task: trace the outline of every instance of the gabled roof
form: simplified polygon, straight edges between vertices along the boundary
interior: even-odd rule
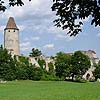
[[[17,27],[13,17],[10,17],[6,26],[5,30],[8,29],[15,29],[19,30],[18,27]]]

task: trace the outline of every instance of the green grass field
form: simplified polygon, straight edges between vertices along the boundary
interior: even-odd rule
[[[53,81],[18,81],[14,82],[14,81],[12,82],[8,82],[4,84],[0,84],[0,100],[100,100],[100,83],[95,83],[97,82],[91,83],[77,83],[69,82],[57,81],[51,82]]]

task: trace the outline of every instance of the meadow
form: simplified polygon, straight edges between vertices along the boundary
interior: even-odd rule
[[[95,82],[81,83],[70,82],[62,81],[11,81],[13,82],[9,82],[2,84],[0,82],[0,100],[100,100],[100,83]]]

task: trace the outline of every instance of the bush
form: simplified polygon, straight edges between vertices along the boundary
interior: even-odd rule
[[[58,77],[53,74],[50,74],[44,73],[42,77],[41,76],[41,80],[46,81],[61,81],[62,79]]]
[[[76,78],[75,82],[84,83],[86,83],[88,81],[80,77],[76,77]]]
[[[41,80],[41,78],[43,74],[43,72],[41,68],[34,68],[33,71],[33,80],[38,81],[36,80]]]

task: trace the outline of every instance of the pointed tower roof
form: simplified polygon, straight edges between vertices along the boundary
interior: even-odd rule
[[[15,29],[19,30],[18,27],[17,27],[13,17],[10,17],[6,26],[5,30],[8,29]]]

